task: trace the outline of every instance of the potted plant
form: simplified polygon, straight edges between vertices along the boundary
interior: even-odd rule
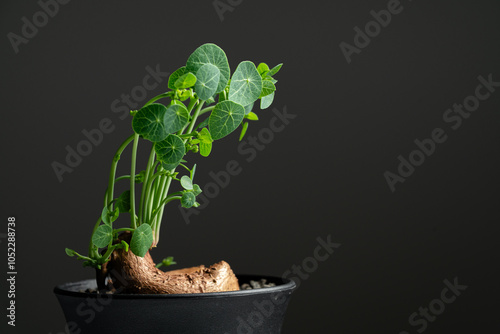
[[[240,140],[245,135],[249,122],[258,120],[257,114],[252,111],[257,101],[260,109],[267,109],[273,101],[277,82],[273,77],[281,68],[281,64],[271,68],[263,62],[256,67],[250,60],[241,62],[232,75],[226,55],[216,44],[204,44],[192,53],[184,66],[172,73],[168,81],[168,91],[153,98],[140,109],[131,111],[133,134],[124,141],[113,157],[102,211],[93,229],[87,256],[68,248],[65,253],[84,261],[82,265],[95,268],[96,279],[64,284],[55,288],[55,292],[63,308],[70,332],[75,333],[252,333],[279,333],[290,295],[295,287],[293,281],[270,277],[235,275],[228,263],[222,261],[207,267],[203,266],[167,271],[158,268],[175,264],[170,256],[155,265],[149,251],[158,244],[165,205],[178,200],[184,208],[197,207],[196,196],[201,193],[201,188],[195,182],[196,165],[188,165],[188,153],[209,157],[213,142],[226,136],[241,127]],[[116,172],[121,155],[126,149],[131,151],[130,174],[117,177]],[[139,171],[137,161],[139,142],[150,151],[145,169]],[[124,213],[130,214],[129,226],[117,226],[117,218]],[[129,182],[129,190],[115,195],[115,185],[119,182]],[[250,283],[257,288],[262,278],[265,288],[241,290],[239,284]],[[158,103],[167,99],[168,103]]]

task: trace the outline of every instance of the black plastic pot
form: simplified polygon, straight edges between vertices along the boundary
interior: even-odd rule
[[[241,275],[237,275],[240,284],[263,278],[277,285],[274,287],[227,292],[190,294],[160,295],[116,294],[112,295],[80,292],[96,288],[95,280],[86,280],[57,286],[54,291],[63,309],[70,333],[87,334],[112,333],[197,334],[280,334],[287,306],[296,285],[292,280],[275,277]]]

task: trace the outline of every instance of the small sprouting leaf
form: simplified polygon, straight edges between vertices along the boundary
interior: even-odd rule
[[[126,191],[124,191],[118,198],[116,202],[116,205],[119,210],[119,212],[129,212],[130,210],[130,191],[128,190]]]
[[[252,103],[244,107],[245,109],[245,115],[249,114],[252,110],[253,109],[254,103]]]
[[[248,122],[244,122],[246,123],[243,123],[242,129],[240,134],[239,141],[241,141],[246,133],[246,132],[248,128],[249,123]]]
[[[125,252],[128,252],[129,248],[129,244],[124,240],[121,240],[120,247],[121,248],[125,250]]]
[[[270,70],[268,65],[265,63],[260,63],[257,68],[257,70],[261,76],[262,76],[266,75],[269,71]]]
[[[210,96],[210,98],[206,100],[206,105],[209,105],[215,102],[215,99],[213,95],[211,98]]]
[[[197,77],[192,73],[191,72],[187,72],[176,80],[174,86],[178,89],[185,89],[194,86],[197,81]]]
[[[181,177],[180,182],[182,187],[187,190],[192,190],[193,188],[193,186],[192,181],[190,177],[186,175],[185,175]]]
[[[225,89],[230,77],[230,70],[228,61],[226,55],[222,49],[216,45],[211,43],[207,43],[197,48],[190,56],[187,61],[186,65],[186,69],[190,72],[197,73],[200,68],[201,67],[206,64],[210,64],[214,65],[218,68],[220,72],[220,76],[217,88],[215,93],[218,93]]]
[[[178,95],[180,101],[184,101],[188,99],[192,96],[192,91],[188,89],[187,90],[183,90],[180,94],[179,97]]]
[[[113,230],[111,226],[107,225],[100,225],[96,230],[92,237],[92,243],[99,248],[102,248],[107,246],[112,241],[113,235],[112,237],[112,232]]]
[[[67,248],[65,248],[65,251],[68,256],[72,257],[74,256],[76,252],[74,250]]]
[[[262,79],[254,64],[249,61],[243,61],[238,66],[231,79],[228,99],[244,106],[251,104],[259,98],[262,90]]]
[[[198,140],[199,138],[201,142],[206,143],[212,143],[213,141],[213,140],[209,131],[207,128],[203,128],[198,135]]]
[[[261,109],[265,109],[269,107],[272,103],[273,102],[275,93],[273,91],[273,93],[268,95],[261,98],[260,107]]]
[[[153,103],[139,110],[134,117],[132,123],[133,130],[140,135],[145,139],[155,142],[162,141],[168,134],[165,128],[165,120],[164,122],[165,113],[167,109],[164,105],[160,104]]]
[[[196,202],[196,198],[194,194],[191,192],[184,192],[182,197],[181,200],[181,206],[185,208],[191,208],[194,204]]]
[[[168,107],[165,112],[164,120],[165,124],[165,131],[170,134],[176,132],[180,130],[188,123],[189,119],[189,113],[185,105],[181,103],[182,104],[173,104]]]
[[[193,193],[196,197],[197,196],[201,193],[202,193],[202,191],[200,187],[198,186],[200,185],[194,184],[193,187]]]
[[[167,266],[167,267],[171,265],[177,264],[174,260],[174,258],[172,257],[168,257],[164,259],[163,258],[162,262],[161,262],[156,265],[156,268],[159,268],[163,266]]]
[[[279,71],[283,65],[282,63],[280,64],[279,64],[272,68],[269,72],[270,73],[267,73],[268,76],[272,76],[279,72]]]
[[[135,255],[140,257],[144,257],[153,243],[153,233],[150,224],[142,224],[134,230],[130,244],[130,248]]]
[[[251,112],[244,117],[248,119],[248,120],[257,121],[259,120],[258,116],[256,116],[258,115],[252,112]]]
[[[206,64],[201,66],[196,73],[197,79],[195,86],[195,91],[200,99],[205,101],[211,98],[215,93],[217,89],[221,73],[218,68],[214,65],[210,64]]]
[[[169,169],[175,168],[181,161],[185,154],[185,146],[181,138],[176,135],[170,134],[163,141],[155,143],[154,148],[157,155],[158,160],[163,163],[175,166]]]
[[[173,90],[176,89],[175,84],[178,79],[179,78],[188,72],[185,66],[182,67],[178,69],[170,75],[168,82],[168,88]]]
[[[109,207],[105,206],[102,211],[101,214],[101,219],[105,225],[111,225],[111,222],[108,208]]]
[[[211,135],[213,140],[217,140],[226,136],[235,130],[239,125],[243,119],[245,114],[245,111],[243,106],[230,100],[226,100],[217,104],[211,114],[209,120],[209,127]]]
[[[212,143],[200,142],[199,146],[200,150],[200,155],[204,156],[202,157],[207,157],[210,155],[212,148]]]
[[[263,80],[262,85],[262,90],[260,96],[260,98],[272,94],[276,89],[275,85],[270,81],[268,80]]]

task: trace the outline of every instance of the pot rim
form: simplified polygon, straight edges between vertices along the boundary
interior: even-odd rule
[[[291,292],[297,288],[296,284],[292,279],[263,275],[236,275],[238,279],[241,279],[245,281],[265,279],[274,282],[281,282],[281,284],[277,283],[277,285],[273,287],[268,287],[255,289],[232,291],[201,293],[177,294],[105,294],[106,298],[117,299],[171,299],[182,298],[187,299],[214,298],[236,297],[253,295],[258,294],[273,294],[282,293],[287,291]],[[72,290],[82,285],[82,284],[95,282],[95,279],[88,279],[84,280],[57,285],[53,290],[56,295],[60,295],[83,298],[93,297],[95,298],[105,296],[102,294],[76,291]]]

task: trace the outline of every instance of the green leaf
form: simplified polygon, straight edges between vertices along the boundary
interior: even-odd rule
[[[199,124],[196,128],[199,129],[197,128],[202,128],[207,126],[209,121],[209,117],[206,118],[206,119]]]
[[[208,144],[209,144],[213,142],[213,140],[209,131],[207,128],[203,128],[199,133],[198,135],[198,139],[202,142]]]
[[[251,112],[244,117],[248,119],[248,120],[257,121],[259,120],[258,116],[256,116],[258,115],[252,112]]]
[[[257,70],[261,76],[262,76],[266,75],[269,71],[270,70],[268,65],[265,63],[260,63],[257,68]]]
[[[272,68],[269,72],[270,73],[267,73],[268,76],[272,76],[279,72],[279,71],[283,65],[282,63],[280,64],[279,64]]]
[[[222,49],[216,45],[211,43],[208,43],[201,46],[194,51],[190,56],[187,61],[186,68],[189,72],[196,73],[202,66],[206,64],[210,64],[214,65],[218,68],[220,72],[220,76],[217,88],[215,93],[218,93],[225,89],[230,77],[230,70],[228,61],[226,55]]]
[[[180,182],[182,187],[187,190],[192,190],[193,188],[193,186],[192,181],[190,177],[186,175],[184,175],[183,177],[182,175]]]
[[[182,67],[178,69],[170,75],[168,82],[168,88],[174,90],[176,89],[175,84],[178,79],[179,78],[188,72],[185,66]]]
[[[74,256],[76,252],[74,250],[67,248],[65,248],[65,251],[68,256],[72,257]]]
[[[157,159],[163,163],[170,165],[175,165],[171,168],[164,168],[168,170],[175,168],[181,161],[185,154],[185,146],[181,138],[176,135],[170,134],[163,141],[155,143],[154,148],[157,155]]]
[[[119,208],[114,209],[116,210],[110,211],[107,205],[106,207],[104,207],[102,212],[101,214],[101,218],[103,222],[107,225],[111,226],[112,222],[114,222],[119,216],[120,211]]]
[[[239,141],[241,141],[246,133],[246,132],[248,128],[249,123],[248,122],[244,122],[246,123],[243,123],[242,129],[240,134]]]
[[[164,120],[165,124],[165,131],[170,134],[178,131],[182,129],[189,121],[189,113],[185,105],[181,103],[182,104],[173,104],[169,106],[165,112]]]
[[[260,107],[261,109],[265,109],[269,107],[272,103],[273,102],[275,93],[273,91],[273,93],[268,95],[261,98]]]
[[[128,190],[126,191],[124,191],[119,197],[116,202],[116,205],[119,210],[119,212],[129,212],[130,210],[130,191]]]
[[[217,140],[226,136],[235,130],[239,125],[243,119],[245,114],[245,111],[243,106],[230,100],[226,100],[217,104],[211,114],[209,118],[209,127],[211,135],[213,140]]]
[[[162,262],[158,263],[156,266],[156,268],[159,268],[163,266],[168,266],[172,265],[177,264],[174,260],[174,258],[172,257],[168,257],[164,259],[163,258]]]
[[[200,142],[199,146],[200,150],[200,155],[204,156],[202,157],[207,157],[210,155],[212,148],[212,143],[210,143]]]
[[[165,113],[167,109],[164,105],[160,104],[153,103],[139,110],[134,117],[132,123],[133,130],[144,138],[153,142],[158,142],[164,140],[168,134],[168,133],[165,127],[165,120],[164,122]]]
[[[249,114],[252,110],[253,109],[254,103],[252,103],[244,107],[245,109],[245,115]]]
[[[244,61],[239,64],[231,79],[228,99],[244,106],[251,104],[259,98],[262,90],[262,79],[255,66],[251,61]]]
[[[181,206],[185,208],[191,208],[194,204],[196,202],[196,198],[194,194],[191,192],[185,192],[182,197],[181,200]]]
[[[130,244],[130,249],[135,255],[140,257],[144,257],[153,243],[153,233],[150,224],[142,224],[134,230]]]
[[[195,86],[195,91],[200,99],[205,101],[211,98],[215,93],[218,87],[221,71],[214,65],[210,64],[206,64],[201,66],[196,73],[197,79]]]
[[[200,185],[194,184],[193,187],[193,193],[196,197],[197,196],[201,193],[202,193],[202,191],[200,187],[198,186]]]
[[[270,81],[268,80],[263,80],[262,85],[262,90],[260,96],[260,98],[272,94],[276,89],[275,85]]]
[[[99,248],[103,248],[107,246],[112,240],[112,232],[113,230],[111,226],[107,225],[100,225],[96,230],[92,237],[92,243]]]
[[[188,72],[178,78],[175,82],[174,86],[178,89],[185,89],[194,86],[197,81],[197,77],[192,73]]]

